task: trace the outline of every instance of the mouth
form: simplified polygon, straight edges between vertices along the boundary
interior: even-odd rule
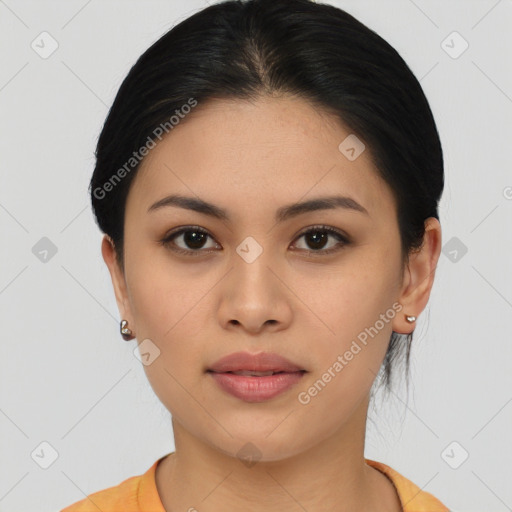
[[[206,370],[209,375],[223,392],[245,402],[264,402],[275,398],[286,392],[298,384],[302,379],[307,370],[289,371],[276,370],[258,371],[251,370],[221,371]]]
[[[207,372],[210,373],[215,373],[230,374],[242,376],[257,377],[262,377],[280,374],[302,373],[306,373],[306,370],[288,371],[277,370],[275,371],[270,370],[268,371],[253,371],[249,370],[229,371],[216,371],[208,369]]]
[[[297,364],[278,354],[262,352],[258,353],[242,352],[236,352],[223,357],[207,368],[206,371],[222,391],[238,399],[248,402],[264,402],[285,393],[300,382],[307,371]]]
[[[228,373],[245,376],[268,376],[279,373],[288,373],[305,372],[306,370],[297,364],[278,354],[261,352],[260,353],[240,352],[236,352],[223,357],[208,367],[206,371],[214,373]]]

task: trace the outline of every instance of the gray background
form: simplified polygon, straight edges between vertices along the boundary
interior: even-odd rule
[[[174,449],[169,415],[151,391],[139,360],[133,355],[137,340],[125,343],[119,335],[119,316],[109,275],[100,253],[101,234],[94,222],[87,193],[97,136],[119,85],[138,56],[172,26],[205,5],[203,1],[40,1],[0,0],[0,31],[2,62],[0,69],[1,149],[0,221],[2,231],[0,289],[2,340],[0,370],[0,512],[55,511],[97,491],[144,472],[157,458]],[[397,49],[420,80],[433,110],[444,148],[446,185],[440,210],[444,244],[429,305],[419,319],[412,354],[412,389],[407,403],[403,386],[376,410],[371,409],[365,456],[387,463],[455,510],[471,512],[512,510],[511,463],[512,388],[510,323],[512,302],[512,229],[512,173],[510,151],[512,137],[511,0],[436,1],[418,0],[371,1],[341,0],[334,2],[380,34]],[[59,48],[45,59],[40,52],[50,51],[53,37]],[[40,467],[52,462],[52,449],[59,455],[47,469]]]

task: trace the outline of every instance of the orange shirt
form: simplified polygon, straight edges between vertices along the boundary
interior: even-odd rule
[[[163,457],[155,462],[144,474],[128,478],[118,485],[96,492],[81,500],[65,508],[61,512],[113,512],[166,512],[160,499],[156,485],[155,476],[156,466]],[[392,482],[397,490],[404,512],[450,512],[445,506],[431,494],[422,490],[412,482],[387,465],[365,458],[366,463],[384,473]]]

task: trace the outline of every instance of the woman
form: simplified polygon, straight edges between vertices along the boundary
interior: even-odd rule
[[[341,9],[304,0],[230,1],[210,6],[181,22],[152,45],[137,61],[122,84],[100,135],[90,190],[94,212],[103,234],[102,255],[109,269],[121,318],[121,333],[126,340],[137,338],[144,368],[153,390],[171,414],[176,450],[157,460],[146,472],[67,507],[64,511],[134,511],[302,510],[406,512],[449,510],[436,498],[382,462],[364,459],[366,415],[376,383],[391,387],[392,368],[404,356],[408,372],[409,352],[416,320],[428,302],[442,243],[438,207],[444,184],[442,149],[433,116],[421,87],[404,61],[387,42]]]

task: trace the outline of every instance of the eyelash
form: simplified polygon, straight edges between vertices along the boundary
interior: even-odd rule
[[[313,226],[302,232],[296,237],[298,239],[311,233],[326,233],[331,235],[338,239],[339,243],[335,247],[328,249],[313,250],[299,249],[297,251],[304,251],[311,256],[316,256],[329,255],[340,250],[345,246],[350,244],[351,242],[349,238],[341,232],[328,226],[320,225]],[[207,235],[208,236],[213,239],[207,231],[197,226],[189,226],[177,230],[170,233],[163,239],[159,243],[163,246],[170,249],[175,252],[189,256],[199,256],[203,253],[213,251],[200,249],[194,250],[189,250],[178,247],[171,247],[171,242],[180,235],[189,232],[195,232]]]

